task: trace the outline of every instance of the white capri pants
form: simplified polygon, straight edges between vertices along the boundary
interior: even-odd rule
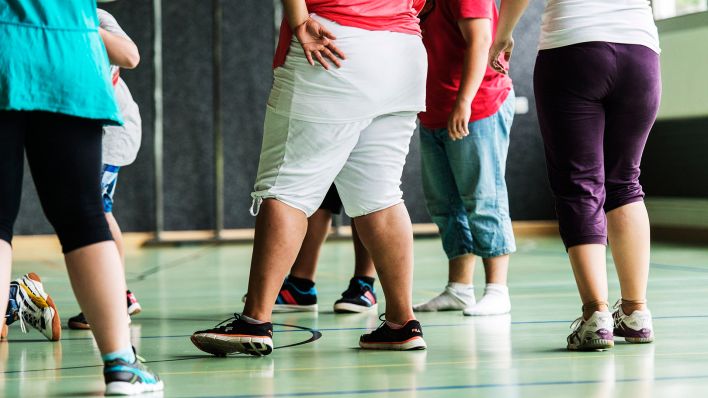
[[[260,205],[264,199],[273,198],[302,211],[309,218],[319,207],[333,181],[340,195],[346,214],[353,218],[369,214],[402,203],[401,178],[412,135],[416,126],[417,112],[405,112],[383,115],[370,119],[348,123],[318,123],[293,119],[276,113],[269,109],[266,113],[263,141],[253,199],[252,214],[257,214]]]

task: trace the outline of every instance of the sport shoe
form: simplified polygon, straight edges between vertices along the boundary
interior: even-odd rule
[[[346,291],[342,293],[342,297],[334,303],[334,311],[337,313],[358,313],[372,310],[376,312],[377,306],[377,299],[373,285],[370,284],[358,278],[355,277],[350,280],[349,285]]]
[[[305,291],[299,289],[286,278],[277,297],[273,310],[274,313],[295,312],[318,312],[317,297],[317,291],[314,286]]]
[[[651,343],[654,339],[652,320],[651,314],[649,310],[635,311],[628,315],[623,312],[621,305],[621,299],[614,306],[615,310],[612,316],[614,323],[614,336],[620,337],[624,337],[627,342],[634,343]]]
[[[39,276],[34,273],[29,273],[15,280],[10,283],[10,299],[9,307],[13,307],[16,312],[10,317],[20,321],[20,325],[23,332],[27,332],[25,323],[29,324],[42,333],[49,341],[59,341],[61,334],[61,327],[59,315],[54,302],[50,296],[45,292]]]
[[[83,312],[77,315],[68,319],[68,325],[69,329],[78,330],[90,330],[90,325],[84,316]]]
[[[104,378],[106,386],[105,395],[135,395],[150,392],[162,391],[164,388],[164,384],[160,377],[142,364],[142,359],[136,355],[135,361],[131,363],[119,358],[114,360],[104,362]]]
[[[142,310],[142,308],[137,299],[135,295],[129,290],[126,291],[127,304],[128,314],[131,316],[139,314]]]
[[[612,315],[608,312],[601,312],[597,311],[587,320],[583,320],[583,316],[577,319],[571,324],[572,333],[567,337],[567,349],[584,351],[589,350],[602,350],[614,347],[613,334],[613,324]]]
[[[360,337],[359,345],[362,349],[379,350],[396,350],[400,351],[409,350],[423,350],[427,347],[423,337],[422,329],[420,323],[416,320],[410,320],[400,328],[396,329],[390,327],[384,319],[385,313],[380,318],[382,321],[381,325],[373,331]]]
[[[234,314],[234,318],[230,318],[211,329],[196,332],[191,336],[191,340],[196,347],[205,352],[221,357],[235,353],[243,353],[256,356],[261,356],[268,355],[273,351],[272,333],[272,323],[253,324],[242,319],[240,314]]]

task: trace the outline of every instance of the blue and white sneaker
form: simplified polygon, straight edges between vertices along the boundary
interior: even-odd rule
[[[21,328],[24,333],[28,333],[26,325],[28,324],[40,332],[50,341],[58,341],[61,336],[61,328],[59,315],[55,304],[53,300],[45,291],[40,278],[36,273],[31,272],[11,282],[8,306],[5,316],[6,320],[6,325],[11,325],[15,320],[19,321]],[[6,337],[7,329],[3,328],[3,330],[0,334],[3,339]]]
[[[334,311],[337,313],[357,313],[377,310],[377,298],[374,289],[373,284],[368,283],[360,278],[355,277],[350,280],[349,286],[346,291],[343,292],[341,298],[334,303]]]
[[[286,278],[277,297],[276,302],[273,308],[273,313],[296,312],[318,312],[317,297],[317,289],[313,286],[307,291],[302,290],[297,287]]]
[[[157,375],[141,363],[141,359],[136,355],[135,361],[130,363],[120,358],[113,360],[104,362],[104,378],[106,385],[105,395],[117,395],[121,396],[142,394],[148,392],[156,392],[164,390],[164,383]]]

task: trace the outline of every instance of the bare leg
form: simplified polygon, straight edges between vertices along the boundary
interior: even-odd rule
[[[376,278],[376,271],[374,263],[368,251],[362,242],[357,231],[356,223],[352,222],[351,226],[355,257],[355,265],[354,276],[362,276]]]
[[[94,244],[69,252],[65,256],[68,271],[74,293],[81,308],[90,324],[100,352],[105,354],[125,349],[131,345],[129,335],[128,317],[125,307],[125,279],[117,248],[113,240]]]
[[[365,216],[357,217],[355,221],[361,240],[373,259],[386,299],[386,319],[392,323],[403,324],[410,320],[415,319],[412,309],[413,242],[412,225],[406,207],[402,204],[394,206]]]
[[[296,277],[305,279],[315,281],[317,266],[321,248],[326,239],[330,229],[332,218],[331,212],[323,209],[318,209],[312,216],[308,218],[307,231],[303,242],[299,252],[291,270],[290,274]]]
[[[598,244],[583,244],[569,248],[568,252],[579,292],[584,308],[583,315],[586,320],[596,311],[608,311],[607,300],[608,294],[606,264],[606,246]]]
[[[509,265],[509,255],[504,255],[495,257],[483,259],[485,270],[485,278],[487,284],[493,284],[506,285]]]
[[[612,254],[615,261],[623,299],[634,303],[623,303],[622,307],[625,314],[630,314],[636,310],[643,310],[647,308],[645,303],[648,280],[650,257],[650,227],[646,208],[643,202],[636,202],[615,209],[607,213],[608,227],[608,232]]]
[[[115,243],[120,256],[121,264],[121,269],[125,275],[125,254],[124,249],[122,232],[117,222],[112,213],[105,213],[109,228]],[[128,290],[127,283],[125,290]]]
[[[270,321],[274,304],[283,281],[285,277],[295,260],[307,231],[307,218],[303,212],[274,199],[266,199],[263,203],[256,221],[256,228],[249,281],[248,294],[244,309],[244,315],[262,321]]]
[[[11,275],[12,255],[12,248],[10,244],[4,240],[0,240],[0,314],[2,317],[0,320],[0,331],[2,331],[5,325],[5,319],[4,317],[7,310],[7,305],[9,298],[9,288]]]
[[[473,279],[476,257],[470,254],[454,258],[450,260],[448,265],[449,269],[448,277],[448,281],[452,283],[459,283],[469,285],[473,284]]]

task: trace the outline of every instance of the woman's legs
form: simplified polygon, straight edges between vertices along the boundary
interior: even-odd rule
[[[128,319],[125,307],[125,283],[123,269],[118,251],[113,241],[103,212],[100,189],[101,149],[101,125],[94,121],[47,113],[38,113],[27,135],[26,152],[30,167],[45,214],[56,230],[63,247],[68,271],[77,299],[93,328],[93,332],[100,351],[104,355],[118,351],[130,350]]]
[[[290,275],[300,278],[309,280],[314,282],[316,277],[316,272],[321,249],[329,233],[332,220],[332,214],[329,210],[323,209],[318,209],[314,214],[307,219],[307,230],[299,252],[290,272]]]

